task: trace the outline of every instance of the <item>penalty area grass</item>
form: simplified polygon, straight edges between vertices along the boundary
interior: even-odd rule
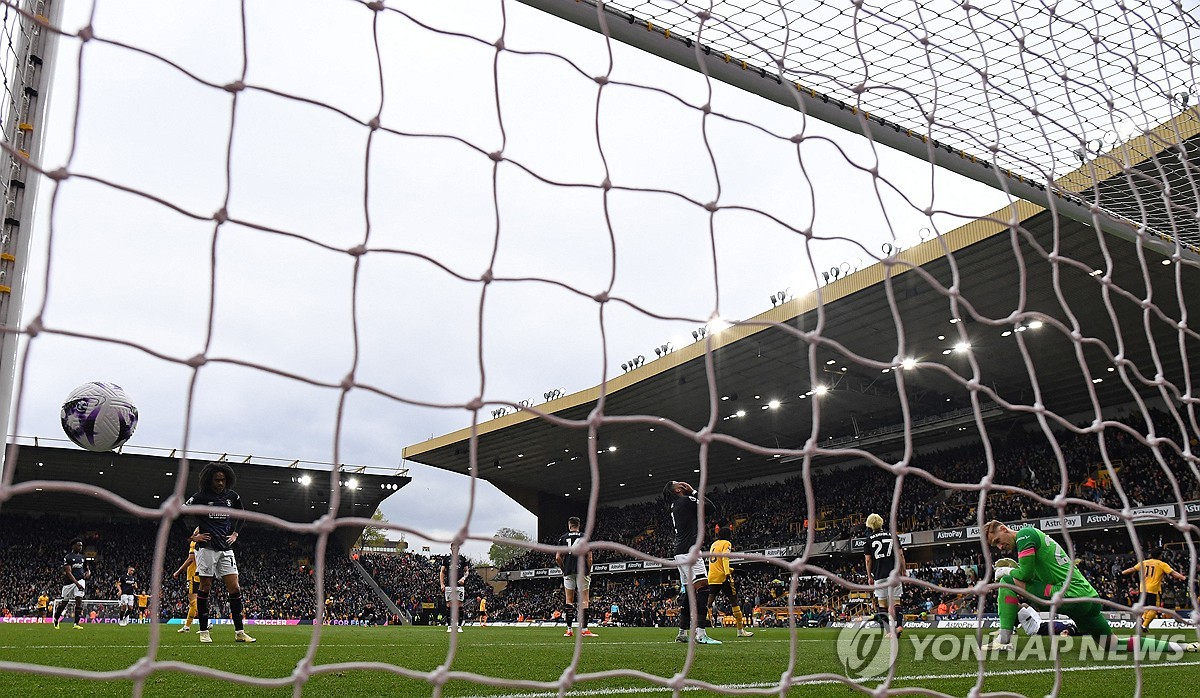
[[[575,658],[576,642],[559,628],[466,627],[452,652],[445,627],[323,627],[314,665],[368,662],[393,665],[424,675],[413,679],[383,668],[368,670],[338,668],[311,676],[303,687],[303,696],[429,696],[435,689],[434,675],[444,663],[451,673],[442,695],[460,697],[555,698],[557,689],[528,683],[558,681]],[[0,683],[8,696],[74,695],[130,696],[135,683],[128,679],[66,678],[14,670],[13,662],[99,673],[124,671],[147,655],[149,626],[87,625],[84,630],[37,625],[0,624]],[[794,655],[794,675],[846,674],[837,652],[837,629],[798,629],[794,640],[787,628],[756,631],[754,638],[735,638],[733,629],[715,629],[710,634],[725,643],[719,646],[694,646],[687,679],[761,695],[780,681]],[[234,643],[232,626],[214,627],[212,645],[200,645],[195,633],[177,634],[178,626],[164,626],[156,661],[188,664],[286,683],[306,654],[314,629],[310,626],[248,626],[258,642],[252,645]],[[584,638],[574,674],[636,670],[668,681],[684,670],[689,646],[674,642],[675,628],[595,628],[600,637]],[[972,652],[957,652],[958,642],[974,642],[971,632],[957,632],[952,642],[945,632],[912,630],[902,640],[891,686],[898,689],[922,688],[954,695],[965,695],[976,685],[979,666]],[[1036,639],[1034,648],[1019,646],[1015,656],[986,659],[982,690],[1040,696],[1052,693],[1057,674],[1046,637]],[[1061,655],[1060,697],[1132,696],[1138,691],[1132,656],[1099,661],[1072,650]],[[194,675],[171,667],[161,667],[146,677],[144,696],[292,696],[292,685],[261,687]],[[1191,698],[1200,679],[1200,653],[1142,661],[1140,695]],[[569,696],[671,696],[672,690],[645,678],[626,676],[574,681]],[[860,696],[866,692],[826,678],[793,687],[788,696]],[[495,687],[457,672],[525,684]],[[712,691],[691,688],[686,695],[721,695]],[[875,689],[880,679],[863,681],[862,689]]]

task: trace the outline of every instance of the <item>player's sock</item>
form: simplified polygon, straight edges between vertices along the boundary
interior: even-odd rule
[[[189,603],[187,615],[185,619],[185,626],[190,627],[197,614],[197,600],[193,598]]]
[[[76,605],[73,616],[75,625],[79,625],[82,612],[82,608],[81,605]]]
[[[587,627],[587,611],[586,607],[579,609],[579,621],[581,628],[586,629]]]
[[[229,594],[229,602],[230,612],[235,627],[235,631],[243,631],[243,605],[240,590]]]
[[[201,632],[209,630],[209,597],[207,592],[201,591],[197,593],[197,614]]]
[[[687,632],[691,627],[690,601],[685,589],[680,596],[679,627],[681,632]]]
[[[889,623],[888,618],[886,613],[882,611],[878,611],[874,614],[873,619],[882,629],[887,630],[889,627]]]
[[[735,620],[735,625],[738,631],[745,628],[745,622],[742,610],[740,605],[734,605],[732,610]]]
[[[707,610],[709,608],[710,592],[708,587],[706,586],[696,589],[697,602],[699,608]],[[698,615],[698,628],[703,629],[709,626],[707,612]]]
[[[1140,639],[1140,645],[1134,644],[1138,641],[1136,637],[1129,637],[1126,642],[1126,651],[1133,652],[1135,647],[1140,647],[1141,652],[1169,652],[1182,653],[1186,651],[1186,643],[1173,642],[1152,637],[1144,636]]]
[[[568,605],[565,610],[564,617],[565,615],[566,625],[568,630],[573,630],[575,625],[574,618],[576,610],[573,605]]]
[[[903,628],[903,615],[900,609],[899,605],[893,606],[893,616],[895,627],[899,630]]]
[[[1143,613],[1142,620],[1141,624],[1143,629],[1150,629],[1150,622],[1155,619],[1157,615],[1156,611],[1152,610],[1148,610]]]

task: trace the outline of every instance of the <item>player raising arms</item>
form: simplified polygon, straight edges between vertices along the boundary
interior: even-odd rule
[[[753,633],[745,628],[745,620],[736,589],[731,562],[728,555],[732,550],[732,544],[730,540],[733,525],[727,523],[717,526],[714,541],[710,548],[711,557],[707,579],[714,608],[712,619],[716,619],[715,605],[717,596],[722,593],[727,597],[731,604],[736,627],[736,637],[752,637]]]
[[[137,584],[135,574],[135,567],[131,565],[127,569],[125,574],[115,583],[119,596],[119,612],[118,623],[121,627],[128,625],[128,619],[135,614],[135,593],[137,589]]]
[[[669,504],[675,535],[674,557],[679,571],[681,586],[678,642],[688,642],[691,625],[690,603],[688,591],[689,585],[695,594],[697,606],[697,626],[694,632],[695,641],[699,644],[720,645],[720,641],[710,638],[706,633],[709,599],[708,575],[703,558],[689,565],[685,562],[692,548],[696,546],[699,532],[705,528],[699,518],[700,496],[689,483],[673,481],[664,486],[663,497]],[[712,504],[705,497],[704,506],[711,510]]]
[[[581,629],[581,636],[592,637],[598,636],[590,630],[587,623],[587,610],[589,606],[589,594],[593,556],[590,548],[586,554],[580,555],[561,551],[556,553],[556,564],[562,571],[566,605],[566,621],[567,629],[563,636],[572,637],[575,624],[573,618],[576,608],[576,591],[580,593],[579,622]],[[577,517],[570,517],[567,522],[569,530],[560,537],[558,544],[569,548],[575,546],[583,536],[581,530],[581,520]]]
[[[1147,601],[1154,606],[1161,607],[1161,593],[1163,580],[1167,575],[1179,581],[1187,581],[1187,577],[1174,570],[1170,565],[1153,556],[1122,571],[1122,575],[1129,575],[1140,571],[1140,591],[1146,594]],[[1143,614],[1141,624],[1142,630],[1149,630],[1151,621],[1157,617],[1158,612],[1152,608],[1146,610]]]
[[[887,581],[887,586],[874,589],[877,607],[874,619],[885,631],[889,631],[889,613],[895,625],[895,633],[898,638],[903,631],[903,616],[900,611],[899,603],[903,593],[903,587],[899,580],[905,575],[904,551],[898,540],[891,532],[883,530],[884,520],[878,513],[871,513],[866,520],[866,526],[871,532],[866,541],[865,561],[868,584]],[[893,572],[897,573],[893,583],[892,579]]]
[[[183,627],[176,632],[181,633],[190,632],[192,623],[197,614],[197,593],[199,589],[200,578],[197,572],[196,561],[196,541],[189,539],[189,552],[187,557],[177,570],[171,576],[175,578],[186,571],[185,582],[187,586],[189,603],[187,615]],[[195,536],[200,533],[200,529],[196,527],[191,535]]]
[[[61,599],[54,615],[54,628],[57,630],[69,604],[73,601],[74,609],[74,629],[84,629],[80,622],[86,586],[86,579],[90,578],[91,572],[82,553],[83,545],[82,540],[77,539],[72,542],[71,551],[64,556],[63,565],[63,570],[67,583],[62,589]]]
[[[241,521],[226,514],[199,514],[198,531],[189,539],[196,544],[195,556],[197,572],[200,578],[200,586],[197,592],[197,611],[200,627],[198,635],[201,643],[212,643],[209,628],[209,596],[214,578],[221,577],[228,593],[230,612],[235,628],[235,641],[250,643],[257,641],[244,632],[243,607],[233,547],[238,540]],[[234,470],[225,462],[211,462],[202,469],[199,478],[201,488],[186,501],[185,505],[201,505],[234,509],[243,509],[240,497],[232,488],[236,481]]]
[[[1095,589],[1075,566],[1061,546],[1037,528],[1027,527],[1016,531],[994,519],[985,524],[983,534],[986,543],[1003,551],[1016,550],[1018,566],[998,581],[1024,590],[1038,598],[1048,600],[1061,590],[1067,602],[1062,604],[1061,613],[1073,620],[1080,634],[1099,640],[1105,649],[1116,649],[1125,641],[1128,652],[1138,648],[1144,651],[1200,652],[1200,642],[1175,643],[1144,636],[1138,645],[1136,636],[1123,640],[1113,635]],[[1012,649],[1011,637],[1020,603],[1017,594],[1001,587],[999,595],[1000,630],[994,641],[980,648],[983,652]]]

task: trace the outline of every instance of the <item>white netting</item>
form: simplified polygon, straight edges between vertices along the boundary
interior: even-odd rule
[[[333,463],[394,459],[397,445],[473,423],[453,456],[413,451],[472,479],[427,499],[462,502],[465,515],[449,524],[407,519],[391,528],[456,545],[487,540],[477,480],[501,475],[476,448],[504,430],[480,425],[493,409],[528,407],[503,427],[533,415],[544,453],[567,437],[580,460],[570,482],[541,461],[515,482],[586,501],[586,549],[672,566],[670,555],[598,535],[607,502],[646,498],[666,477],[691,478],[701,490],[740,484],[733,455],[756,477],[793,475],[799,518],[857,525],[865,511],[842,511],[864,482],[891,499],[873,503],[895,531],[967,530],[992,518],[1060,520],[1073,555],[1071,516],[1111,513],[1139,560],[1145,555],[1134,520],[1159,523],[1183,552],[1192,610],[1197,563],[1187,502],[1197,498],[1196,332],[1187,325],[1198,277],[1190,145],[1200,127],[1190,106],[1192,16],[1181,6],[1016,5],[992,9],[963,4],[692,4],[665,2],[589,6],[603,21],[648,22],[647,35],[696,47],[696,72],[678,68],[514,3],[242,3],[183,9],[156,3],[99,3],[63,21],[63,103],[42,171],[51,194],[36,295],[16,332],[27,341],[15,410],[20,428],[53,432],[59,372],[89,380],[133,361],[145,384],[170,386],[143,407],[138,441],[224,449],[197,439],[227,439],[252,450],[312,452]],[[812,90],[1035,182],[1052,183],[1145,228],[1122,239],[889,152],[869,141],[751,98],[706,76],[701,56],[777,69]],[[146,659],[114,673],[1,661],[2,670],[89,679],[133,679],[139,696],[152,672],[165,669],[302,692],[311,676],[365,668],[431,681],[437,695],[449,680],[554,692],[629,676],[653,686],[763,696],[808,681],[854,684],[840,666],[795,665],[784,651],[765,685],[714,684],[691,673],[698,649],[689,644],[682,672],[663,677],[632,666],[584,672],[579,652],[553,681],[451,671],[461,648],[452,634],[444,668],[319,661],[320,623],[294,673],[269,679],[159,657],[162,628],[153,625]],[[790,576],[791,601],[814,574],[845,593],[869,589],[836,558],[856,535],[848,528],[832,542],[812,526],[791,534],[797,553],[741,555]],[[650,426],[682,436],[650,487],[612,480],[643,469],[610,467],[589,438]],[[317,621],[321,619],[330,535],[367,520],[343,517],[340,483],[330,478],[327,517],[304,524],[247,512],[248,521],[315,538]],[[742,431],[722,402],[727,386],[787,389],[788,427]],[[161,508],[141,507],[101,490],[96,500],[163,524],[156,540],[152,586],[161,586],[169,529],[196,483],[187,459]],[[1016,416],[1043,450],[1030,479],[991,443],[1011,426]],[[942,679],[985,679],[983,662],[974,676],[888,668],[887,688],[938,696]],[[926,461],[933,444],[913,444],[936,425],[954,446],[983,442],[970,467]],[[996,596],[986,577],[974,585],[921,576],[908,586],[980,601]],[[20,482],[5,468],[0,502],[43,489],[92,494],[96,483]],[[583,413],[550,415],[522,400],[546,381]],[[1082,163],[1073,150],[1111,150],[1128,125],[1154,133],[1134,148]],[[681,380],[632,405],[615,398],[678,365]],[[759,365],[722,373],[737,338],[760,343]],[[688,358],[701,416],[675,418]],[[706,327],[643,367],[644,345]],[[1107,493],[1095,500],[1080,489],[1078,453]],[[855,480],[816,470],[834,459],[860,462]],[[828,286],[821,271],[849,257],[857,273]],[[1106,607],[1140,613],[1148,598],[1105,600]],[[862,410],[826,403],[826,390],[863,404]],[[788,650],[794,654],[801,631],[790,626]]]
[[[1198,26],[1186,3],[899,2],[877,3],[681,2],[667,1],[590,3],[616,24],[631,22],[735,64],[769,79],[782,79],[825,101],[835,101],[869,114],[869,121],[933,141],[937,146],[1041,183],[1052,183],[1094,157],[1107,168],[1135,159],[1113,150],[1196,104],[1196,78],[1191,53]],[[1151,226],[1165,235],[1178,236],[1193,247],[1200,243],[1194,198],[1175,189],[1166,206],[1187,222],[1146,219],[1130,186],[1118,186],[1096,200],[1113,215]],[[1145,194],[1166,177],[1153,172],[1146,178],[1135,177]],[[1182,178],[1187,167],[1168,154],[1163,169]],[[562,11],[574,3],[534,0],[531,4]],[[1159,140],[1153,151],[1181,142],[1176,133]],[[1088,172],[1088,187],[1108,178]],[[649,47],[663,36],[638,43]]]

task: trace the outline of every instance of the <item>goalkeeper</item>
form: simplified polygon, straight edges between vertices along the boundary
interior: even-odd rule
[[[1074,621],[1079,634],[1101,640],[1106,649],[1118,649],[1121,640],[1114,635],[1103,613],[1097,592],[1076,567],[1059,544],[1037,528],[1027,527],[1016,531],[993,519],[984,526],[983,533],[986,544],[1004,550],[1016,550],[1018,565],[1009,574],[997,575],[999,582],[1023,589],[1035,597],[1048,600],[1061,590],[1066,601],[1062,607],[1062,614]],[[1017,594],[1002,587],[999,594],[1000,631],[993,642],[981,647],[982,651],[1012,650],[1011,638],[1020,602]],[[1144,651],[1200,652],[1200,642],[1176,643],[1143,636],[1139,644],[1136,637],[1127,638],[1125,650],[1132,651],[1137,647]]]
[[[1012,612],[1013,605],[1017,605],[1016,616],[1016,624],[1020,626],[1024,633],[1029,636],[1039,635],[1048,636],[1076,636],[1080,633],[1073,621],[1065,620],[1042,621],[1039,611],[1050,606],[1040,603],[1036,609],[1008,588],[999,588],[998,593],[998,604],[1001,615]],[[1018,569],[1017,563],[1010,558],[1004,558],[994,562],[995,573],[994,578],[998,583]],[[1012,584],[1011,577],[1007,583]],[[1000,633],[996,631],[993,635]]]

